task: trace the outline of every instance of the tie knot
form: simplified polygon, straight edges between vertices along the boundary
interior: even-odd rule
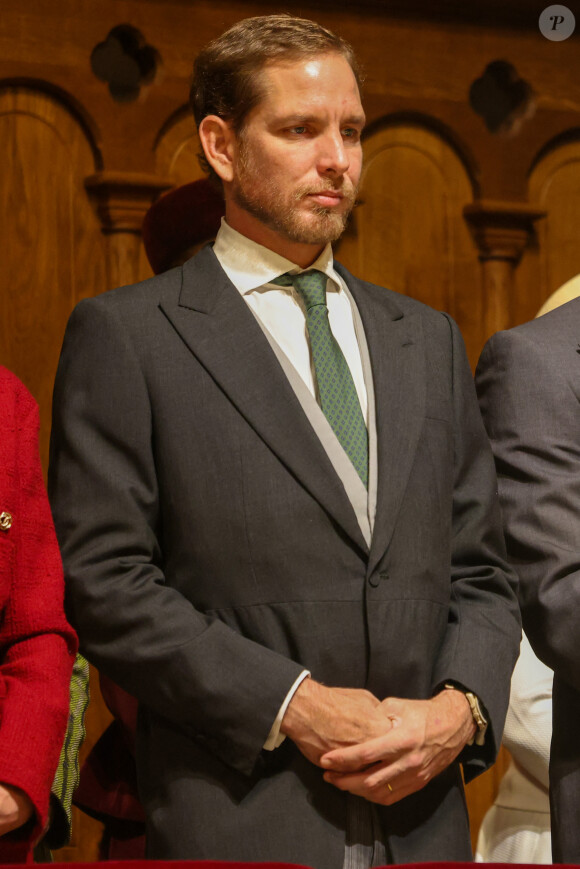
[[[304,300],[307,310],[318,305],[326,305],[326,289],[327,277],[323,272],[314,269],[298,274],[291,274],[287,273],[271,281],[271,283],[283,286],[288,286],[293,285]]]

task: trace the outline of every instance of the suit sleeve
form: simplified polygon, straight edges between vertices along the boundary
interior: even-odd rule
[[[154,420],[143,366],[114,309],[100,298],[85,301],[76,307],[68,326],[55,385],[49,483],[54,515],[65,567],[68,612],[80,635],[81,649],[87,658],[140,702],[180,727],[193,739],[230,766],[250,775],[284,698],[303,667],[233,631],[222,622],[197,610],[185,596],[165,582],[159,532],[163,517],[159,516],[158,491],[154,453],[154,425],[172,425],[171,420]]]
[[[62,567],[43,480],[38,449],[38,414],[35,402],[21,386],[15,406],[14,435],[14,493],[11,507],[12,528],[2,532],[0,579],[6,586],[0,640],[0,782],[18,787],[27,794],[34,806],[36,818],[29,830],[32,839],[37,838],[46,823],[50,790],[66,726],[70,677],[77,640],[64,615]],[[4,837],[0,842],[0,857],[4,852]],[[5,838],[18,837],[20,830]],[[3,423],[6,430],[9,421],[5,418]]]
[[[568,364],[522,332],[500,332],[487,343],[480,360],[476,377],[481,409],[495,457],[508,555],[520,578],[520,596],[525,630],[537,655],[576,691],[580,691],[580,647],[576,620],[580,607],[580,439],[580,403]],[[572,348],[570,361],[578,364]]]
[[[455,324],[451,322],[453,354],[454,466],[451,553],[451,596],[446,637],[435,666],[435,683],[438,687],[447,682],[452,682],[475,694],[485,708],[488,726],[483,746],[467,746],[460,757],[467,781],[493,763],[500,745],[509,696],[511,674],[518,655],[521,632],[516,593],[517,580],[506,559],[497,494],[497,484],[492,455],[479,412],[472,378],[461,337]]]

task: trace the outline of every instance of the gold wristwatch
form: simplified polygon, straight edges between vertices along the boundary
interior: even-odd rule
[[[451,683],[445,683],[444,688],[450,690],[458,690],[462,692],[466,698],[469,704],[473,719],[477,729],[474,737],[466,744],[471,745],[475,744],[479,746],[483,746],[488,725],[488,721],[483,713],[481,705],[478,698],[473,692],[467,691],[458,686]]]

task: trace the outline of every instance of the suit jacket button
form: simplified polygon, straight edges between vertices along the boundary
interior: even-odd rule
[[[389,580],[389,574],[385,572],[382,572],[378,574],[373,574],[369,577],[368,581],[370,585],[374,588],[378,587],[381,581]]]
[[[8,511],[4,511],[0,513],[0,530],[4,531],[8,531],[12,527],[13,519],[12,515]]]

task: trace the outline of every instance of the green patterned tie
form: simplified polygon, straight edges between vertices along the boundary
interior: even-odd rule
[[[282,286],[294,286],[304,301],[306,308],[306,318],[321,407],[335,434],[365,486],[368,488],[368,434],[350,369],[337,341],[331,331],[326,304],[326,275],[318,270],[312,270],[298,274],[284,274],[270,282]]]

